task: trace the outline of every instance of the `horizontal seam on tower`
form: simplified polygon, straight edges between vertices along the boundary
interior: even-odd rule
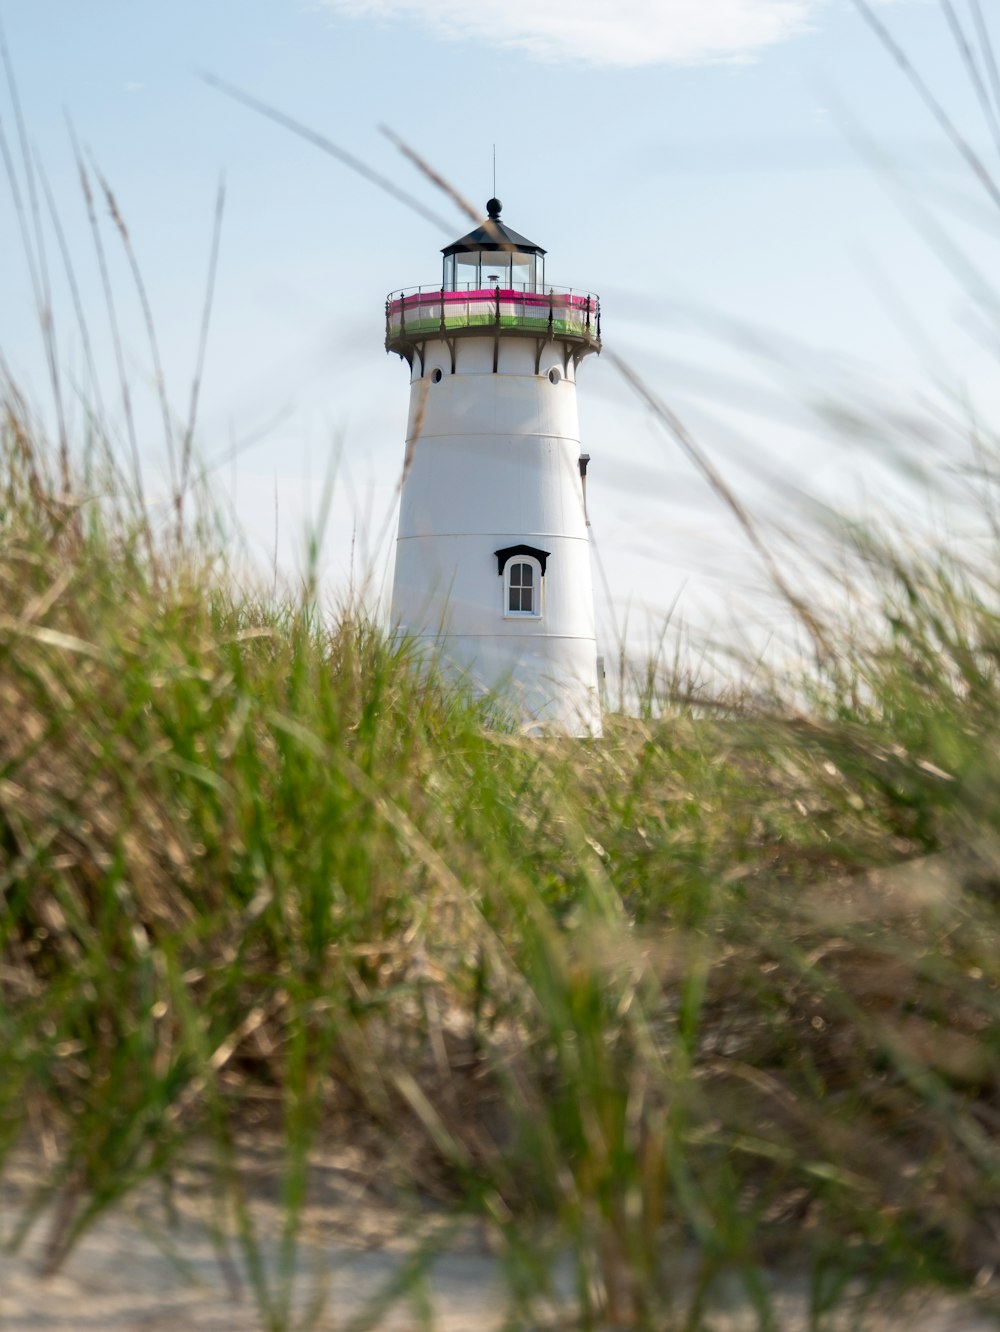
[[[486,437],[515,440],[528,438],[551,440],[555,442],[562,441],[573,444],[579,444],[582,442],[574,436],[561,435],[551,432],[542,432],[522,431],[514,433],[509,431],[483,430],[469,429],[471,430],[448,432],[423,430],[419,434],[407,437],[407,442],[413,442],[468,438],[482,438]]]
[[[464,538],[469,537],[486,540],[508,537],[512,535],[537,537],[549,540],[581,541],[589,544],[589,536],[577,536],[569,534],[553,532],[521,531],[515,534],[508,531],[499,532],[438,532],[418,534],[397,537],[397,542],[413,540],[435,541],[444,537],[455,538]]]
[[[470,639],[483,640],[490,639],[500,642],[510,641],[511,634],[483,634],[459,632],[453,632],[445,634],[418,633],[408,632],[406,637],[417,640],[442,643],[449,639]],[[543,633],[526,635],[530,637],[549,640],[572,641],[591,643],[596,642],[596,636]]]

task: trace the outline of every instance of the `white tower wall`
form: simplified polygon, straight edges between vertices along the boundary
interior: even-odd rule
[[[393,623],[435,649],[480,689],[506,689],[523,716],[570,733],[599,734],[600,716],[590,547],[581,474],[574,360],[563,343],[511,336],[495,339],[489,335],[427,341],[413,364],[392,608]],[[494,551],[521,544],[547,552],[539,618],[506,615],[505,583]]]

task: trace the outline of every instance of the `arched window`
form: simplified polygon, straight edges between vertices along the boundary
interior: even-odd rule
[[[543,607],[544,578],[549,552],[524,545],[520,545],[502,549],[495,552],[498,562],[498,574],[503,577],[503,613],[506,618],[517,618],[522,617],[541,618]]]
[[[507,568],[506,611],[507,615],[534,615],[538,613],[538,601],[540,588],[536,585],[538,581],[536,563],[525,559],[511,561]]]

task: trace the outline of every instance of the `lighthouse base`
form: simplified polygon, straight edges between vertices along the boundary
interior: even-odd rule
[[[561,641],[555,660],[551,652],[552,644],[541,639],[526,643],[512,660],[510,638],[466,640],[446,635],[437,637],[421,636],[416,639],[422,659],[440,673],[445,682],[466,689],[474,698],[495,700],[498,716],[510,719],[523,734],[547,734],[599,738],[602,733],[601,707],[593,640],[578,644]]]

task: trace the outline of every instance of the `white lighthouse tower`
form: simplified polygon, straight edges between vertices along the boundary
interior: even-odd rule
[[[448,669],[460,671],[475,690],[497,690],[510,700],[524,723],[570,734],[598,735],[601,725],[586,488],[587,455],[581,452],[576,396],[577,367],[589,352],[600,350],[600,310],[596,296],[547,285],[544,273],[545,251],[500,222],[501,201],[490,199],[485,223],[445,248],[441,284],[392,293],[386,303],[386,350],[397,352],[411,367],[411,389],[391,613],[394,625],[434,649]]]

